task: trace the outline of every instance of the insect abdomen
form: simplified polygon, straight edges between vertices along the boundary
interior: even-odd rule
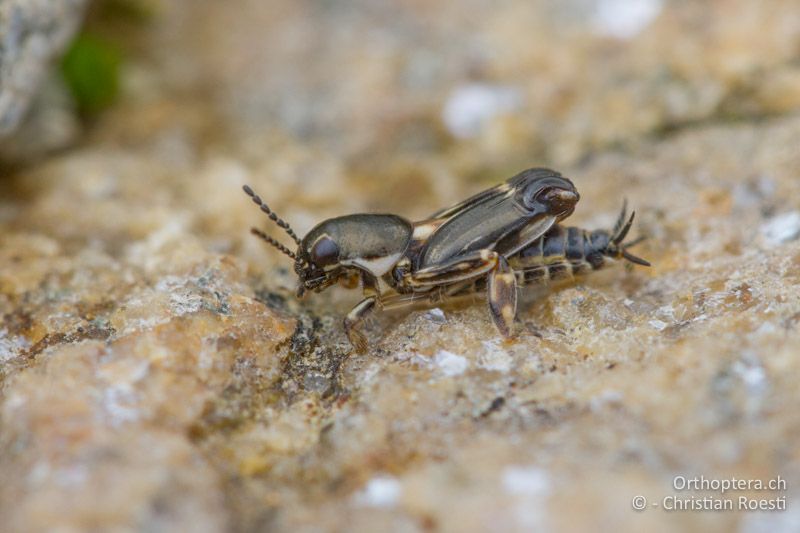
[[[515,272],[518,286],[541,284],[575,277],[605,267],[607,257],[616,257],[619,252],[611,249],[612,234],[604,230],[587,231],[580,228],[555,225],[540,238],[508,259],[509,264]],[[441,299],[456,298],[484,292],[486,288],[486,278],[481,278],[474,281],[462,282],[442,287],[437,296]]]
[[[564,227],[557,225],[549,230],[546,234],[511,259],[510,264],[517,273],[519,285],[528,285],[571,278],[603,267],[605,263],[603,255],[593,244],[590,232],[574,227]]]

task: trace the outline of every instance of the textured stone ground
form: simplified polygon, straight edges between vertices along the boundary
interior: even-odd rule
[[[132,35],[122,100],[87,129],[80,144],[3,176],[0,185],[0,510],[3,530],[377,531],[608,530],[790,531],[800,524],[800,419],[796,411],[800,373],[800,106],[800,23],[795,2],[652,3],[654,19],[622,24],[613,2],[407,3],[380,9],[369,3],[240,2],[236,10],[212,0],[158,4],[152,21]],[[498,339],[482,302],[395,314],[377,323],[369,354],[351,354],[339,322],[359,296],[342,288],[295,302],[290,264],[246,233],[250,225],[268,226],[240,189],[248,182],[302,233],[323,217],[352,212],[388,210],[417,218],[534,164],[554,165],[574,180],[583,198],[569,222],[590,228],[611,226],[624,196],[637,210],[636,231],[650,238],[636,250],[654,264],[651,269],[616,267],[556,289],[527,293],[514,342]],[[785,478],[787,502],[786,512],[633,512],[630,500],[638,494],[660,503],[678,476]]]

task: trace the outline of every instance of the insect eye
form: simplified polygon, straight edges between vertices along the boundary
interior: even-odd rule
[[[314,243],[310,252],[311,258],[313,263],[318,266],[325,266],[336,263],[339,257],[339,248],[333,240],[327,237],[323,237]]]

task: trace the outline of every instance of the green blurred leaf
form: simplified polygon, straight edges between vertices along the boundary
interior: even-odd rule
[[[81,112],[87,115],[95,115],[112,104],[118,95],[121,58],[121,54],[118,48],[112,43],[91,34],[82,33],[73,42],[62,61],[62,72],[65,80]]]

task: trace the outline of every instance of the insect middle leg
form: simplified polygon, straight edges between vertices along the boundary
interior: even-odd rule
[[[440,265],[431,266],[405,275],[402,282],[411,288],[421,288],[438,286],[478,278],[484,275],[488,275],[487,298],[491,317],[499,332],[505,337],[511,337],[513,322],[516,314],[517,298],[516,276],[505,258],[492,250],[483,249],[475,251],[455,258]]]

